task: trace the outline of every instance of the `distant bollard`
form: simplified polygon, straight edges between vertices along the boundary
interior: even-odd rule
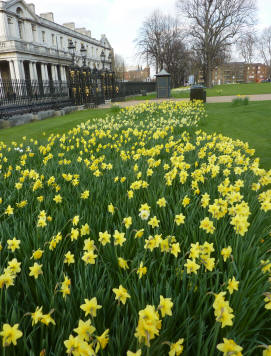
[[[141,94],[142,96],[146,96],[147,95],[147,91],[145,90],[141,90]]]

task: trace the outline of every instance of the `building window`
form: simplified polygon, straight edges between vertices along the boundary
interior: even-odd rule
[[[60,37],[60,48],[63,49],[63,37]]]
[[[42,42],[45,43],[46,42],[45,37],[45,31],[42,31]]]
[[[16,10],[16,14],[21,17],[23,16],[23,12],[21,8],[19,6]]]
[[[32,24],[32,31],[33,37],[33,41],[36,42],[36,26]]]
[[[10,17],[8,17],[8,25],[9,33],[12,37],[13,33],[13,19]]]
[[[55,35],[53,34],[51,35],[52,39],[52,45],[55,46]]]
[[[22,21],[18,21],[19,36],[20,39],[23,39],[23,22]]]

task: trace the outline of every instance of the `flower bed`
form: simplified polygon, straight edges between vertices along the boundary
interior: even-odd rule
[[[222,352],[226,355],[261,355],[271,349],[270,324],[271,295],[269,278],[271,267],[269,259],[271,245],[270,232],[271,189],[267,189],[271,182],[271,173],[259,168],[259,162],[247,144],[219,135],[211,135],[189,128],[206,116],[204,106],[200,102],[176,104],[168,102],[159,105],[147,104],[121,110],[118,115],[80,125],[64,135],[51,135],[47,142],[39,143],[32,139],[20,145],[0,146],[0,203],[1,271],[0,281],[2,354],[9,355],[129,355],[216,355]]]

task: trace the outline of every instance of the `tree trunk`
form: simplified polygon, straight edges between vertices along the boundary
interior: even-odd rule
[[[207,88],[213,87],[212,86],[212,71],[211,66],[207,64],[205,68],[204,79],[204,83]]]

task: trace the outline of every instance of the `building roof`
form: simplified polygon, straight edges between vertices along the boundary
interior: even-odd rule
[[[170,76],[170,74],[164,69],[162,69],[159,73],[154,76]]]

